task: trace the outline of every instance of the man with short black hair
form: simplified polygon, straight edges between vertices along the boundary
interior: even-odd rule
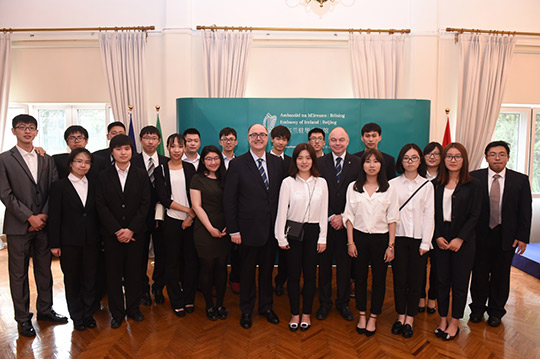
[[[219,141],[222,148],[222,153],[223,155],[225,168],[228,169],[230,161],[235,158],[234,149],[238,143],[236,130],[230,127],[224,127],[219,133]]]
[[[107,127],[108,132],[106,136],[109,141],[116,136],[120,134],[126,135],[126,130],[125,125],[121,122],[118,121],[110,123]],[[111,154],[110,148],[106,148],[101,150],[96,151],[92,154],[95,156],[99,156],[105,159],[107,163],[114,164],[114,160]]]
[[[198,169],[200,158],[198,151],[201,145],[201,137],[200,133],[197,129],[193,128],[187,128],[183,133],[185,141],[185,149],[184,154],[181,161],[185,161],[194,165],[195,169]]]
[[[378,144],[382,139],[382,130],[380,126],[376,123],[366,123],[362,128],[361,132],[362,134],[361,139],[367,149],[373,148],[377,149]],[[384,159],[383,167],[387,176],[387,180],[394,178],[396,173],[395,166],[395,161],[394,157],[381,151]],[[356,156],[361,157],[364,151],[359,152],[354,154]]]
[[[308,133],[308,142],[315,150],[317,157],[321,157],[324,156],[323,147],[324,149],[325,141],[325,134],[322,128],[312,128]]]

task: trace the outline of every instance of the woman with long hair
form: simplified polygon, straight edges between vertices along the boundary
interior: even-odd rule
[[[289,175],[282,183],[280,191],[277,216],[275,227],[275,236],[281,249],[287,250],[288,277],[287,282],[291,316],[289,324],[290,331],[300,330],[305,331],[311,327],[311,318],[312,306],[316,288],[316,272],[318,253],[324,252],[326,248],[326,238],[328,222],[328,190],[326,180],[319,175],[316,153],[311,145],[303,143],[296,146],[293,152]],[[303,290],[302,315],[300,319],[300,279],[303,272],[304,285]]]
[[[394,259],[394,252],[396,225],[399,219],[399,207],[397,194],[394,188],[388,184],[385,171],[381,171],[383,161],[384,161],[382,153],[375,149],[366,149],[361,158],[361,168],[359,177],[356,182],[352,182],[347,189],[345,210],[343,214],[343,222],[347,229],[348,247],[348,253],[352,257],[356,283],[355,289],[356,307],[359,311],[359,321],[356,327],[357,332],[369,336],[375,335],[377,315],[381,314],[385,293],[387,267],[389,262]],[[371,313],[368,321],[366,317],[367,299],[367,277],[370,263],[372,270],[372,282]]]
[[[230,238],[226,232],[223,199],[225,167],[221,151],[215,146],[211,145],[203,148],[201,153],[199,166],[196,173],[192,178],[190,190],[192,205],[197,217],[194,227],[194,241],[199,259],[200,271],[199,285],[206,302],[206,313],[208,320],[227,319],[228,312],[223,304],[227,280],[227,257],[231,245]],[[216,303],[213,303],[212,290],[215,285]]]
[[[439,337],[446,341],[454,339],[459,332],[459,321],[463,316],[466,303],[470,276],[473,264],[475,252],[475,229],[481,210],[481,195],[479,182],[469,175],[467,150],[461,143],[451,143],[444,148],[438,177],[435,189],[435,230],[433,243],[438,286],[437,298],[440,321],[434,333]],[[452,292],[452,303],[451,318],[447,318],[449,309],[450,291]]]

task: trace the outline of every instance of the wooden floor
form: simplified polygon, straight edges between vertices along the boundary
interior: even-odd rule
[[[226,305],[230,312],[229,319],[212,322],[205,318],[203,296],[198,292],[195,312],[179,319],[172,314],[168,303],[140,308],[147,319],[139,324],[129,320],[119,329],[111,330],[109,312],[105,309],[95,315],[99,327],[81,332],[74,331],[71,323],[56,326],[34,321],[38,337],[31,339],[18,336],[9,289],[6,250],[1,250],[0,258],[0,358],[213,358],[431,358],[540,358],[540,281],[520,271],[513,268],[511,297],[507,306],[508,313],[499,328],[490,328],[486,323],[474,324],[468,322],[469,309],[460,324],[461,332],[453,342],[443,342],[433,334],[437,321],[437,314],[419,313],[416,320],[414,338],[406,339],[391,334],[390,329],[396,317],[394,310],[391,270],[388,271],[386,300],[378,324],[377,332],[373,337],[359,336],[354,329],[358,316],[355,310],[355,322],[345,322],[334,309],[324,322],[314,319],[310,331],[293,333],[288,330],[289,313],[287,296],[275,297],[274,309],[282,321],[279,325],[268,324],[264,318],[254,314],[253,327],[249,330],[242,329],[239,324],[238,296],[227,290]],[[67,315],[61,272],[57,259],[53,264],[55,311]],[[35,312],[35,288],[31,277],[31,311]]]

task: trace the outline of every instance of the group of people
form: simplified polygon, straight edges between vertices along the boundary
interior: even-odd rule
[[[201,134],[194,128],[170,135],[166,141],[169,158],[156,153],[162,138],[156,126],[145,126],[138,135],[143,150],[137,155],[122,123],[116,121],[108,126],[109,148],[91,154],[86,148],[89,133],[81,126],[70,126],[63,135],[71,153],[49,156],[33,146],[38,124],[31,115],[17,115],[12,122],[12,130],[18,145],[0,155],[0,196],[7,209],[3,226],[8,240],[10,286],[20,335],[35,336],[29,310],[28,263],[32,253],[38,294],[37,319],[66,324],[67,318],[52,310],[51,254],[60,258],[69,313],[77,331],[97,327],[93,316],[106,292],[112,328],[120,328],[126,316],[136,322],[145,320],[139,306],[165,303],[165,287],[173,313],[180,318],[193,311],[198,288],[206,301],[206,317],[211,320],[226,319],[229,313],[223,304],[227,285],[240,296],[241,327],[250,329],[257,296],[259,314],[275,325],[280,321],[273,309],[273,295],[282,295],[286,283],[291,315],[288,329],[306,331],[311,327],[314,297],[318,287],[319,306],[314,316],[319,320],[327,319],[333,305],[345,320],[355,320],[349,305],[352,290],[359,313],[356,332],[370,337],[375,333],[385,294],[388,263],[392,265],[396,319],[391,332],[406,338],[413,337],[414,319],[418,312],[439,313],[440,319],[434,333],[444,340],[453,340],[459,332],[459,320],[464,313],[472,273],[470,322],[479,323],[488,312],[488,325],[499,326],[509,294],[510,267],[514,253],[523,254],[530,237],[532,194],[527,176],[505,168],[511,151],[506,141],[490,142],[484,152],[489,168],[469,172],[467,150],[458,142],[443,147],[434,141],[422,149],[414,143],[404,145],[396,159],[376,149],[383,130],[375,123],[364,124],[361,135],[366,150],[353,155],[347,152],[349,134],[339,126],[327,134],[317,127],[309,132],[307,142],[296,145],[291,158],[283,153],[292,136],[287,128],[279,125],[270,131],[258,123],[248,128],[249,152],[235,157],[234,150],[238,142],[236,130],[226,127],[219,132],[219,147],[210,144],[201,149]],[[150,240],[155,254],[152,286],[147,275]],[[336,265],[336,296],[332,302],[332,264]],[[369,313],[367,303],[369,267],[372,274]],[[428,297],[426,302],[427,260],[431,260]],[[279,247],[279,263],[276,278],[272,276]],[[327,135],[331,153],[323,153]],[[272,143],[272,150],[266,153],[269,137]]]

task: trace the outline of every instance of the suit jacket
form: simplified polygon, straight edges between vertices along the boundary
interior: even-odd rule
[[[243,244],[259,247],[264,246],[273,230],[277,212],[277,208],[280,186],[284,177],[282,160],[266,152],[267,173],[269,181],[269,191],[265,186],[255,162],[249,151],[230,162],[225,183],[224,200],[224,206],[228,233],[235,233],[240,232]]]
[[[86,203],[83,204],[76,190],[71,182],[68,178],[63,178],[53,183],[50,192],[48,226],[48,240],[50,248],[59,248],[64,245],[83,246],[87,244],[96,243],[100,242],[98,213],[96,207],[96,188],[94,180],[88,178],[88,191]]]
[[[23,235],[28,233],[29,224],[27,220],[32,215],[43,214],[48,214],[48,201],[50,188],[52,184],[58,177],[55,165],[53,160],[49,155],[42,156],[38,155],[38,179],[36,183],[29,169],[17,148],[14,147],[0,155],[0,197],[6,208],[4,222],[4,233],[14,235]]]
[[[70,168],[68,163],[69,153],[64,153],[62,154],[57,154],[52,156],[56,166],[58,174],[58,179],[67,178],[70,172]],[[105,169],[109,163],[101,156],[97,156],[93,155],[92,165],[87,175],[87,178],[91,178],[97,180],[98,175],[101,170]]]
[[[167,162],[155,169],[155,188],[158,200],[165,207],[169,209],[172,203],[171,195],[172,195],[170,175],[170,169]],[[189,203],[191,207],[190,192],[190,186],[191,180],[193,176],[196,172],[194,165],[188,162],[182,161],[185,179],[187,196]]]
[[[384,164],[383,166],[385,170],[387,177],[387,181],[396,177],[395,158],[392,156],[383,152],[381,152],[383,156],[384,160]],[[364,151],[361,151],[353,155],[360,157],[363,155]]]
[[[468,241],[475,240],[476,236],[476,226],[480,216],[481,206],[481,190],[479,181],[473,177],[470,183],[462,184],[458,184],[452,196],[451,238],[444,238],[449,241],[455,238],[460,238],[464,241]],[[442,236],[441,230],[444,221],[443,216],[443,204],[442,206],[444,186],[437,183],[435,185],[435,223],[434,240]]]
[[[532,209],[532,198],[529,180],[526,175],[507,169],[503,192],[501,218],[501,224],[502,250],[513,250],[512,244],[516,239],[525,243],[529,243],[531,227]],[[478,179],[480,183],[481,197],[481,212],[476,229],[479,241],[490,241],[489,229],[490,207],[488,185],[488,168],[471,172],[471,176]]]
[[[341,176],[339,184],[337,182],[335,166],[332,152],[330,153],[318,158],[318,168],[322,177],[325,178],[328,185],[329,195],[329,202],[328,216],[337,215],[342,214],[345,208],[347,187],[352,182],[358,179],[360,171],[360,159],[356,156],[346,153],[343,163]]]
[[[111,150],[108,148],[104,148],[106,149],[99,150],[94,152],[93,154],[95,157],[98,156],[104,159],[106,164],[111,164]]]
[[[120,180],[115,166],[111,166],[100,173],[98,180],[96,202],[101,224],[102,235],[109,237],[114,236],[117,231],[123,228],[128,228],[135,233],[133,237],[137,239],[142,237],[146,228],[146,219],[150,201],[150,193],[147,182],[148,180],[147,172],[134,166],[130,166],[124,189],[122,192]]]
[[[280,158],[282,161],[283,169],[283,173],[284,177],[287,177],[289,173],[290,166],[292,158],[292,157],[285,154],[283,154],[284,156],[283,160],[281,157],[280,157],[273,155],[274,156]],[[271,153],[270,153],[271,155],[273,154]]]

